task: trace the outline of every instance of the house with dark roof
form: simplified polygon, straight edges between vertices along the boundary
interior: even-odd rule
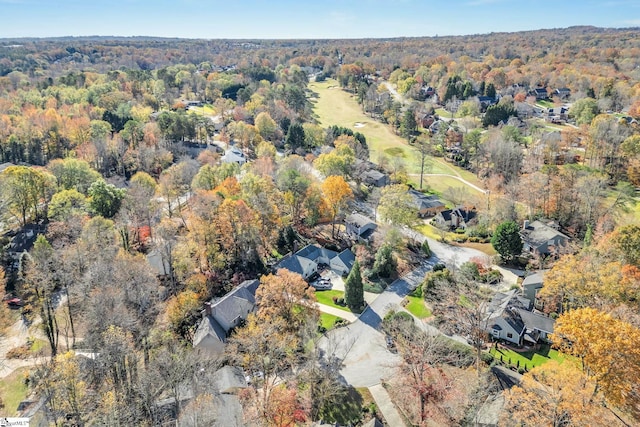
[[[377,227],[377,225],[365,216],[357,213],[353,213],[346,217],[345,220],[346,234],[351,238],[358,241],[363,240],[368,241]]]
[[[213,354],[220,354],[224,349],[225,343],[228,336],[232,329],[238,326],[245,321],[248,315],[255,310],[256,306],[255,294],[259,284],[259,280],[247,280],[236,287],[221,298],[212,300],[206,303],[203,312],[203,317],[194,335],[193,343],[193,347]]]
[[[409,194],[413,197],[414,203],[418,211],[418,216],[422,218],[429,217],[433,216],[442,211],[446,209],[444,203],[439,200],[437,196],[433,195],[429,195],[425,194],[413,189],[409,189]]]
[[[546,88],[539,87],[530,91],[529,94],[531,96],[535,96],[536,100],[543,100],[548,99],[548,93]]]
[[[466,229],[476,217],[476,211],[473,209],[466,209],[462,207],[457,207],[456,209],[444,210],[438,213],[434,219],[438,226],[444,228],[457,229],[459,228]]]
[[[290,254],[285,257],[275,266],[275,270],[283,268],[299,274],[306,280],[310,279],[313,275],[317,273],[319,265],[326,265],[338,274],[345,275],[349,273],[355,261],[355,256],[351,250],[347,249],[339,253],[331,250],[313,245],[308,245],[295,253]]]
[[[20,259],[23,253],[28,252],[32,249],[39,234],[45,234],[47,228],[46,224],[30,223],[25,225],[20,229],[16,231],[12,231],[5,233],[4,237],[8,238],[10,243],[4,248],[9,259],[8,266],[8,270],[17,270],[19,267]]]
[[[536,253],[542,255],[549,255],[557,252],[558,248],[566,245],[571,238],[558,231],[556,224],[552,222],[546,224],[537,220],[531,223],[525,220],[520,234],[523,241],[523,252]]]
[[[571,94],[571,90],[568,88],[564,87],[562,88],[558,88],[554,90],[554,95],[564,100],[570,98]]]
[[[370,169],[361,173],[360,178],[365,184],[370,185],[376,187],[383,187],[389,185],[390,179],[388,175],[375,169]]]
[[[507,341],[520,346],[524,344],[536,344],[540,340],[547,340],[550,333],[552,333],[555,321],[549,317],[529,311],[530,301],[526,298],[517,294],[515,289],[505,293],[497,293],[487,307],[485,323],[487,331],[494,339]]]
[[[522,283],[523,296],[531,302],[529,308],[531,310],[536,309],[541,310],[543,307],[543,303],[538,298],[538,294],[543,286],[543,275],[549,270],[539,270],[525,277]]]

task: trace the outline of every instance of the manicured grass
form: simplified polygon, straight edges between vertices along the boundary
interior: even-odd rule
[[[14,415],[19,404],[23,400],[27,397],[28,388],[24,381],[27,370],[26,368],[19,368],[5,378],[0,380],[0,395],[5,406],[1,413],[8,416]]]
[[[426,305],[424,299],[420,297],[411,296],[407,296],[405,299],[409,302],[405,305],[405,309],[419,319],[423,319],[429,317],[432,313]]]
[[[316,296],[318,303],[319,303],[339,309],[350,312],[349,308],[338,305],[333,302],[333,298],[334,296],[338,298],[344,298],[344,292],[337,290],[328,290],[324,291],[316,291]]]
[[[321,313],[320,316],[320,324],[324,329],[328,331],[334,327],[337,320],[341,319],[340,317],[326,313]]]
[[[532,351],[522,352],[517,352],[503,348],[499,348],[496,350],[493,346],[490,350],[490,354],[494,355],[495,358],[499,359],[502,354],[502,362],[515,366],[525,367],[527,370],[543,364],[550,360],[555,360],[561,363],[569,358],[569,356],[562,354],[548,346],[544,346],[537,352]]]
[[[435,110],[435,112],[438,116],[446,118],[453,118],[453,113],[450,112],[443,108],[439,108]]]
[[[433,239],[439,241],[441,240],[441,234],[442,232],[435,227],[429,224],[423,224],[416,227],[415,226],[415,230],[425,236]],[[450,232],[446,232],[444,236],[446,241],[451,241],[455,239],[458,235]]]
[[[321,126],[326,127],[333,125],[348,127],[365,135],[370,153],[370,160],[375,163],[379,163],[383,157],[400,157],[405,161],[408,170],[415,173],[419,171],[419,156],[416,149],[408,145],[406,140],[398,135],[394,134],[390,127],[385,124],[380,123],[363,113],[361,108],[351,94],[343,91],[335,80],[328,79],[324,82],[311,82],[308,87],[318,96],[314,100],[314,113]],[[441,173],[450,174],[452,169],[434,160],[431,173]],[[365,126],[355,128],[355,123],[360,123]]]
[[[543,108],[552,108],[554,107],[554,103],[550,101],[546,100],[540,100],[536,101],[536,103],[537,105]]]

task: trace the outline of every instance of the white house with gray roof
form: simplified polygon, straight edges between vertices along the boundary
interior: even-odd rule
[[[549,334],[553,333],[554,320],[546,316],[529,311],[530,301],[522,296],[516,294],[517,290],[515,289],[505,293],[497,293],[487,307],[485,321],[487,331],[493,338],[510,342],[517,345],[530,344],[536,344],[540,339],[547,340]]]

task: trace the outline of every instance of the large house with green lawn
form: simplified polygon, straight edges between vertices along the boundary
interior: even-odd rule
[[[530,301],[526,298],[517,294],[518,290],[514,290],[504,293],[497,293],[489,304],[485,314],[486,330],[495,340],[502,340],[518,346],[529,345],[534,345],[541,341],[546,341],[553,330],[555,321],[549,317],[529,311]]]

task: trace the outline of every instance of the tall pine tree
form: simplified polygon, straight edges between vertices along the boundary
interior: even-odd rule
[[[350,309],[355,310],[361,310],[364,306],[364,293],[360,267],[358,261],[356,260],[348,276],[345,281],[345,302]]]

